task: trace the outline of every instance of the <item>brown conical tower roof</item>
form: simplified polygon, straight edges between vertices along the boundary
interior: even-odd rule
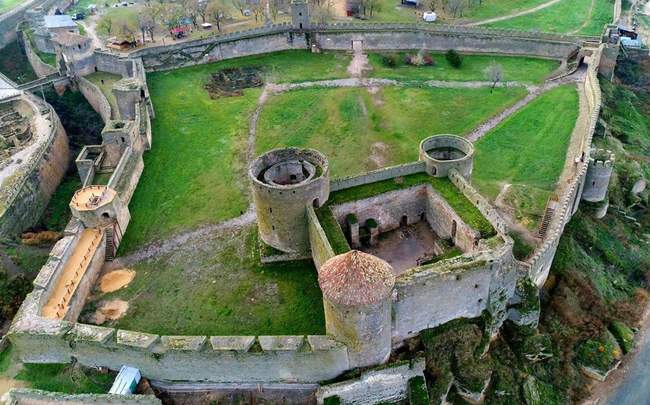
[[[355,250],[330,258],[320,269],[318,279],[324,298],[333,303],[343,305],[366,305],[375,303],[389,296],[395,283],[395,278],[391,266],[383,260],[375,256]]]

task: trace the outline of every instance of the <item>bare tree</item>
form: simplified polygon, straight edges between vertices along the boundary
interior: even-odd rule
[[[217,26],[218,31],[221,32],[222,28],[221,26],[223,21],[225,18],[226,7],[224,2],[221,0],[210,0],[210,1],[207,7],[207,12],[214,20]]]
[[[208,1],[206,0],[199,0],[197,4],[197,8],[196,10],[198,15],[202,18],[202,22],[204,23],[206,22],[207,12]]]
[[[145,29],[148,33],[152,42],[155,42],[154,35],[156,27],[158,26],[163,18],[165,12],[165,8],[162,4],[149,2],[147,6],[145,6],[142,12],[143,16],[148,22],[146,25]]]
[[[497,83],[503,80],[503,70],[502,66],[494,61],[492,61],[484,71],[487,79],[492,82],[491,93],[497,85]]]
[[[447,6],[449,10],[453,15],[455,17],[462,17],[463,13],[463,12],[467,6],[466,0],[447,0]]]
[[[235,8],[239,10],[242,16],[244,16],[244,11],[246,8],[246,2],[243,0],[232,0],[232,3]]]
[[[108,36],[110,36],[112,32],[113,24],[113,19],[109,16],[104,16],[100,21],[97,28],[106,32]]]

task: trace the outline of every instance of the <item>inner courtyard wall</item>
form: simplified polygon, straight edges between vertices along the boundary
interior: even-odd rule
[[[355,215],[360,225],[364,225],[369,218],[377,221],[380,233],[385,233],[396,229],[400,227],[403,216],[407,216],[407,223],[411,224],[421,221],[422,213],[434,233],[442,239],[452,238],[452,230],[456,222],[456,231],[453,241],[464,252],[474,251],[475,243],[479,238],[478,232],[470,228],[437,192],[429,185],[424,184],[405,189],[388,192],[377,196],[332,206],[331,209],[342,228],[346,229],[346,216],[351,213]]]

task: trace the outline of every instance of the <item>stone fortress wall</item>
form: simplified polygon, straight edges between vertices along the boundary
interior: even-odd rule
[[[4,100],[3,103],[19,102],[27,108],[33,111],[30,125],[34,140],[32,144],[14,156],[11,160],[21,159],[23,162],[11,164],[3,169],[4,173],[0,180],[2,187],[0,193],[0,238],[12,238],[24,230],[37,224],[51,197],[67,170],[69,162],[69,152],[67,135],[52,107],[28,93],[19,93],[15,96]]]
[[[585,183],[591,151],[592,140],[599,117],[602,100],[598,77],[598,68],[602,50],[606,46],[602,44],[594,50],[588,61],[588,66],[584,88],[587,102],[588,122],[584,131],[577,135],[580,137],[579,158],[575,163],[574,174],[560,191],[558,209],[556,209],[551,221],[547,235],[542,244],[535,252],[532,257],[522,264],[528,271],[530,278],[541,288],[548,276],[559,241],[565,226],[576,212],[585,186],[587,194],[591,192],[591,186]]]
[[[293,49],[352,50],[352,41],[362,41],[364,50],[400,50],[425,49],[443,51],[453,48],[463,52],[480,53],[492,53],[541,57],[565,60],[577,51],[584,41],[593,38],[553,34],[532,33],[520,31],[446,25],[375,23],[355,23],[326,24],[310,27],[304,30],[297,30],[290,23],[279,24],[165,46],[150,47],[134,51],[129,54],[113,54],[96,52],[96,57],[101,58],[103,63],[111,63],[107,60],[128,57],[142,59],[145,69],[149,71],[172,69],[237,57]],[[103,71],[98,58],[97,67]]]
[[[105,366],[116,369],[125,363],[140,368],[143,374],[151,379],[227,382],[316,382],[332,378],[351,367],[347,347],[329,336],[162,336],[82,324],[66,319],[49,319],[39,315],[65,260],[84,226],[79,220],[73,219],[66,230],[68,241],[57,245],[16,317],[8,336],[25,362],[69,362],[72,357],[89,366]],[[148,48],[133,52],[130,56],[98,52],[94,54],[96,69],[139,79],[146,95],[134,109],[140,114],[137,125],[140,145],[124,149],[109,186],[116,189],[126,204],[139,178],[142,151],[151,147],[150,120],[153,116],[153,107],[149,101],[144,70],[168,69],[228,58],[315,45],[325,49],[338,49],[347,41],[363,39],[366,50],[381,46],[378,38],[385,38],[389,30],[402,30],[391,49],[421,48],[423,44],[434,49],[449,49],[449,39],[463,51],[511,53],[564,59],[579,49],[582,39],[568,36],[472,28],[437,26],[433,28],[404,24],[337,24],[312,29],[310,37],[286,24],[163,47]],[[435,326],[459,316],[476,317],[486,308],[498,322],[506,319],[505,307],[519,272],[511,258],[511,242],[504,222],[490,205],[459,172],[452,170],[448,176],[456,186],[489,220],[505,242],[491,256],[480,252],[469,262],[456,261],[444,266],[423,267],[415,274],[410,273],[395,282],[393,339],[396,344],[423,329]],[[528,263],[519,263],[538,284],[546,278],[562,229],[577,207],[588,163],[581,162],[572,181],[561,195],[562,208],[554,218],[548,239]],[[334,181],[329,185],[332,191],[425,171],[425,162],[416,162]],[[335,255],[312,207],[308,206],[305,213],[309,230],[308,235],[315,264],[319,267]],[[594,125],[600,104],[600,92],[596,76],[598,56],[594,55],[590,62],[586,90]],[[431,290],[445,298],[454,309],[442,308],[434,314],[413,314],[417,309],[430,307]],[[73,299],[72,315],[83,304],[85,291],[80,291]],[[588,153],[594,128],[591,125],[582,145]],[[113,178],[128,179],[129,186],[120,190],[118,185],[125,182]],[[85,275],[88,284],[97,275],[92,271]],[[327,46],[327,37],[331,38],[334,45]],[[106,109],[99,101],[97,109]]]
[[[18,35],[21,43],[24,49],[29,62],[35,73],[38,78],[42,78],[50,75],[58,73],[56,68],[45,63],[41,59],[35,52],[32,48],[31,41],[21,32],[19,32]]]
[[[29,0],[3,14],[0,14],[0,48],[2,48],[12,41],[16,39],[16,29],[19,23],[24,20],[26,11],[39,6],[45,9],[47,9],[55,4],[57,0]]]

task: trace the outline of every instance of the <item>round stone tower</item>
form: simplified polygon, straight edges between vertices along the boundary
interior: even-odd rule
[[[610,178],[613,171],[614,155],[611,151],[602,149],[591,149],[583,191],[581,198],[586,201],[593,202],[598,202],[603,201],[606,197]]]
[[[310,249],[306,208],[310,205],[317,208],[326,202],[329,196],[329,168],[327,159],[320,152],[310,149],[287,148],[269,151],[253,161],[249,168],[249,176],[252,186],[252,193],[257,215],[258,228],[261,239],[267,244],[286,253],[307,254]]]
[[[334,257],[324,263],[319,272],[318,281],[323,294],[323,299],[327,333],[347,345],[349,357],[350,367],[360,367],[381,364],[389,358],[391,351],[391,301],[395,278],[391,265],[376,256],[353,250]]]
[[[81,221],[85,228],[103,228],[116,223],[120,230],[125,230],[130,219],[130,214],[128,208],[122,201],[117,192],[107,186],[99,185],[90,185],[76,191],[70,203],[70,206],[73,216]]]
[[[427,173],[435,177],[447,177],[449,172],[452,168],[457,170],[461,175],[467,179],[471,178],[473,163],[474,147],[470,142],[463,138],[455,135],[444,134],[442,135],[434,135],[423,140],[420,144],[419,159],[425,162]]]

